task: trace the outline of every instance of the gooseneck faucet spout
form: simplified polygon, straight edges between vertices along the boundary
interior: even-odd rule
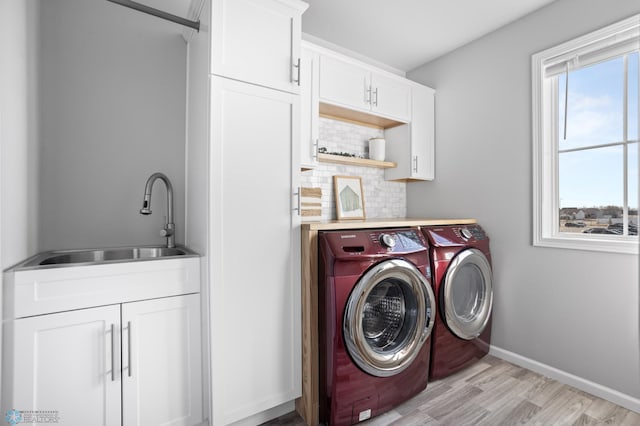
[[[175,226],[173,222],[173,190],[172,185],[168,177],[162,173],[156,172],[151,175],[146,182],[143,201],[143,205],[140,214],[145,215],[149,215],[152,213],[151,208],[151,202],[152,188],[155,181],[159,179],[165,183],[167,194],[167,221],[165,224],[164,229],[159,233],[167,239],[167,247],[171,248],[175,247]]]

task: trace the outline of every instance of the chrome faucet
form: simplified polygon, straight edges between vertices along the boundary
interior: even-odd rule
[[[167,221],[165,224],[164,229],[161,230],[160,235],[167,238],[167,247],[171,248],[175,247],[175,226],[173,222],[173,190],[172,185],[167,176],[160,172],[156,172],[151,175],[146,182],[142,209],[140,210],[140,214],[145,215],[149,215],[152,213],[151,208],[151,201],[152,187],[155,181],[159,179],[163,181],[166,187],[167,195]]]

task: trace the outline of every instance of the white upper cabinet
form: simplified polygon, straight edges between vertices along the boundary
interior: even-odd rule
[[[397,77],[392,75],[386,75],[371,73],[371,110],[374,114],[396,119],[400,121],[407,121],[411,120],[411,99],[412,93],[411,88],[406,79]]]
[[[332,56],[322,55],[320,59],[320,80],[319,93],[321,101],[350,108],[366,111],[370,111],[370,71],[363,67],[344,61]]]
[[[213,0],[211,18],[211,70],[213,74],[295,93],[299,93],[299,55],[301,35],[301,15],[309,5],[297,0]]]
[[[300,166],[302,170],[306,170],[314,168],[317,164],[317,160],[319,137],[319,104],[318,100],[319,80],[319,53],[306,49],[303,44],[301,55],[302,59],[301,63],[300,108],[301,118],[300,125],[301,133],[300,142],[301,146],[300,153]]]
[[[435,91],[428,87],[311,43],[302,42],[303,70],[301,84],[301,161],[303,170],[315,167],[317,160],[319,115],[335,119],[365,124],[385,129],[386,149],[386,161],[395,162],[397,167],[385,169],[385,180],[410,181],[433,180],[435,175],[435,154],[434,109]]]
[[[385,130],[387,160],[397,162],[397,168],[385,169],[385,179],[410,181],[417,180],[433,180],[435,176],[435,155],[434,109],[435,91],[428,87],[417,84],[412,84],[412,119],[410,123],[390,128]]]
[[[369,113],[404,122],[409,121],[411,116],[411,87],[406,79],[341,57],[324,54],[320,58],[320,83],[319,92],[320,102]]]

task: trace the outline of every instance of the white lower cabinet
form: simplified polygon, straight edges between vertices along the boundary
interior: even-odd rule
[[[121,425],[120,326],[120,304],[103,307],[58,313],[14,320],[5,326],[5,358],[8,354],[3,370],[5,387],[3,393],[5,397],[3,411],[13,409],[23,412],[23,421],[29,425],[30,412],[36,415],[40,412],[54,411],[60,425]]]
[[[186,295],[56,313],[12,320],[5,324],[6,355],[3,367],[3,413],[9,410],[21,410],[24,424],[54,423],[67,426],[100,425],[178,425],[191,426],[202,422],[200,294]]]
[[[155,425],[188,426],[198,425],[202,420],[200,296],[196,294],[122,304],[122,360],[123,426],[135,426]]]

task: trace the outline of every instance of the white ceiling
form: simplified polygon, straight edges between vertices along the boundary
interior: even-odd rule
[[[303,15],[302,26],[303,32],[358,53],[402,71],[409,71],[431,60],[466,44],[530,13],[554,1],[550,0],[344,0],[305,0],[310,6]]]
[[[342,47],[402,71],[409,71],[431,60],[466,44],[526,15],[556,0],[323,0],[303,0],[310,5],[302,18],[302,29],[304,33]],[[136,0],[141,3],[186,18],[191,0]],[[179,25],[175,25],[178,34],[182,29]]]

